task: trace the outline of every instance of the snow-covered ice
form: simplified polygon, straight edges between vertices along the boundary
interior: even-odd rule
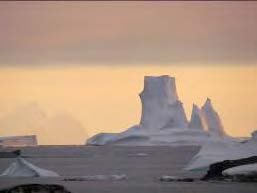
[[[40,168],[32,164],[24,159],[20,157],[18,157],[15,162],[12,163],[1,175],[1,176],[18,177],[57,177],[60,176],[56,173],[52,171]]]

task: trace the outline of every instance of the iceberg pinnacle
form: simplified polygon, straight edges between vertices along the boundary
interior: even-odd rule
[[[201,109],[202,112],[206,122],[208,130],[210,135],[215,136],[222,136],[226,135],[226,134],[223,127],[222,123],[218,114],[214,109],[212,105],[211,101],[208,97],[205,103]]]
[[[144,88],[140,95],[141,100],[142,104],[142,114],[140,124],[141,128],[148,130],[156,130],[160,129],[164,127],[180,127],[184,128],[187,127],[187,121],[183,106],[178,97],[177,94],[175,82],[175,78],[167,75],[159,76],[155,77],[151,76],[146,76],[144,80]]]
[[[193,104],[192,113],[191,112],[191,117],[188,127],[194,129],[205,130],[205,124],[203,116],[201,111],[197,105]]]

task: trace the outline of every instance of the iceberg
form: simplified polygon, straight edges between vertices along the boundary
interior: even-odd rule
[[[1,176],[20,177],[57,177],[60,176],[56,173],[52,171],[40,168],[32,164],[24,159],[20,157],[18,157],[15,162],[10,165],[1,175]]]
[[[200,150],[192,159],[187,165],[185,169],[188,170],[207,170],[210,165],[214,163],[220,162],[226,160],[233,160],[250,157],[253,156],[257,156],[257,144],[256,135],[256,131],[252,133],[252,137],[248,140],[246,141],[240,142],[237,140],[233,140],[232,138],[224,137],[210,137],[210,139],[202,146]]]
[[[37,136],[35,135],[28,135],[26,136],[12,136],[0,137],[0,148],[1,146],[4,147],[13,147],[30,146],[37,146]]]
[[[141,119],[138,125],[136,125],[120,133],[100,133],[88,139],[86,143],[88,145],[105,145],[109,144],[120,145],[198,145],[204,144],[209,137],[208,131],[205,131],[204,118],[200,109],[195,104],[193,107],[191,119],[189,123],[188,123],[183,106],[183,104],[179,99],[176,88],[175,78],[167,75],[162,76],[146,76],[144,79],[144,86],[143,91],[139,94],[142,106],[142,112]]]

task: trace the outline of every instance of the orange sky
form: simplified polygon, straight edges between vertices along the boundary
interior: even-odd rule
[[[112,132],[121,131],[130,126],[139,122],[141,110],[138,94],[142,89],[144,75],[160,75],[167,74],[176,77],[178,92],[189,118],[193,101],[201,106],[207,97],[211,98],[222,119],[227,132],[234,136],[248,135],[257,125],[257,2],[233,1],[196,1],[192,2],[144,1],[139,2],[129,1],[118,2],[114,1],[104,2],[66,2],[10,2],[6,1],[0,4],[0,118],[19,107],[35,101],[50,114],[66,111],[82,122],[89,135],[104,131]],[[0,128],[0,137],[3,132],[4,128]]]
[[[184,105],[188,118],[190,117],[191,110],[193,102],[201,106],[207,97],[211,98],[216,109],[220,115],[226,130],[230,134],[234,136],[248,136],[253,129],[257,127],[257,67],[234,67],[223,66],[215,67],[208,67],[196,66],[193,67],[99,67],[33,68],[4,68],[0,70],[0,85],[1,89],[0,96],[0,115],[3,115],[18,107],[29,103],[35,101],[50,114],[57,112],[66,112],[70,113],[82,123],[90,136],[99,132],[117,132],[122,131],[128,127],[139,122],[141,111],[141,106],[138,94],[142,89],[144,75],[158,75],[167,74],[176,77],[178,93]]]

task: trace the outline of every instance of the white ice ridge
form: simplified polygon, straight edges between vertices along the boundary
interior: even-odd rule
[[[211,101],[208,97],[205,103],[201,109],[203,115],[207,125],[208,131],[209,131],[210,135],[217,136],[222,136],[226,135],[226,134],[223,127],[221,120],[218,114],[214,109],[212,105]]]
[[[22,158],[18,157],[16,161],[11,164],[1,175],[1,176],[20,177],[57,177],[60,176],[56,173],[52,171],[40,168],[34,165]]]
[[[203,145],[209,137],[208,131],[205,129],[209,129],[218,136],[222,136],[223,132],[223,128],[217,113],[216,113],[212,107],[209,99],[208,98],[204,106],[201,111],[195,104],[193,107],[190,123],[187,121],[182,102],[179,99],[176,88],[175,78],[167,75],[161,76],[146,76],[144,79],[144,88],[140,95],[142,106],[142,113],[140,123],[120,133],[101,133],[94,136],[87,140],[87,145],[103,145],[107,144],[124,145]]]
[[[226,136],[222,137],[210,137],[206,144],[204,144],[200,150],[192,159],[187,165],[185,169],[188,170],[206,170],[211,164],[219,162],[226,160],[232,160],[250,157],[253,156],[257,156],[257,147],[256,132],[257,131],[253,132],[252,136],[249,140],[242,142],[237,141],[227,137]]]

